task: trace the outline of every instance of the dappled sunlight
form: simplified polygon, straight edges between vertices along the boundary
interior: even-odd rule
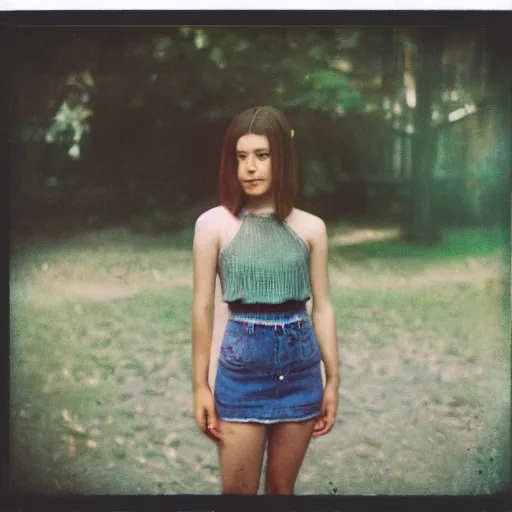
[[[329,238],[329,245],[333,247],[338,246],[342,246],[353,245],[365,242],[399,239],[401,230],[398,228],[360,228],[349,230],[351,231],[335,234],[334,232]]]

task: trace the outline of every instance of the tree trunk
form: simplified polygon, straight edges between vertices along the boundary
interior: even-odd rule
[[[440,46],[441,36],[435,28],[419,29],[415,36],[415,40],[417,51],[414,61],[416,90],[416,101],[414,125],[414,133],[412,137],[412,166],[410,204],[408,210],[409,214],[406,220],[405,238],[411,242],[430,245],[440,242],[441,238],[440,226],[436,217],[435,194],[433,178],[434,172],[437,138],[437,132],[432,123],[432,101],[435,88],[440,78],[440,66],[441,50]]]
[[[508,26],[504,23],[488,34],[489,82],[491,107],[495,121],[495,127],[494,170],[496,182],[500,184],[501,194],[497,193],[494,199],[497,216],[506,228],[507,247],[510,247],[510,193],[512,184],[511,180],[512,160],[511,156],[512,110],[512,100],[511,96],[512,76],[508,51],[510,47],[512,37]]]

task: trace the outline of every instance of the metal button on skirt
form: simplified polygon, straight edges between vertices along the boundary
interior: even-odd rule
[[[224,421],[268,423],[302,421],[320,416],[323,387],[320,364],[320,350],[307,312],[302,310],[294,313],[231,313],[221,345],[215,387],[215,399],[218,414]]]

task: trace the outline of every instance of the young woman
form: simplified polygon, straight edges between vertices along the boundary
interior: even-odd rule
[[[194,413],[197,426],[218,443],[223,490],[223,494],[257,494],[265,447],[268,451],[265,484],[266,494],[293,494],[295,482],[311,438],[326,434],[332,429],[337,410],[339,378],[334,309],[330,298],[327,269],[327,237],[324,221],[293,206],[299,188],[292,131],[283,113],[271,106],[247,109],[232,120],[225,136],[222,152],[219,179],[221,205],[202,214],[196,222],[194,242],[193,354]],[[214,394],[207,383],[213,324],[214,295],[217,272],[221,281],[222,298],[229,306],[229,318],[221,345]],[[311,297],[313,301],[310,320],[305,304]],[[320,360],[325,365],[326,383],[322,381]]]

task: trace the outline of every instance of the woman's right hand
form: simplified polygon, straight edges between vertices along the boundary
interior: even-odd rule
[[[216,412],[214,396],[208,386],[206,386],[199,389],[196,389],[194,393],[194,413],[197,426],[209,437],[216,441],[220,441],[221,438],[219,430],[219,420]]]

